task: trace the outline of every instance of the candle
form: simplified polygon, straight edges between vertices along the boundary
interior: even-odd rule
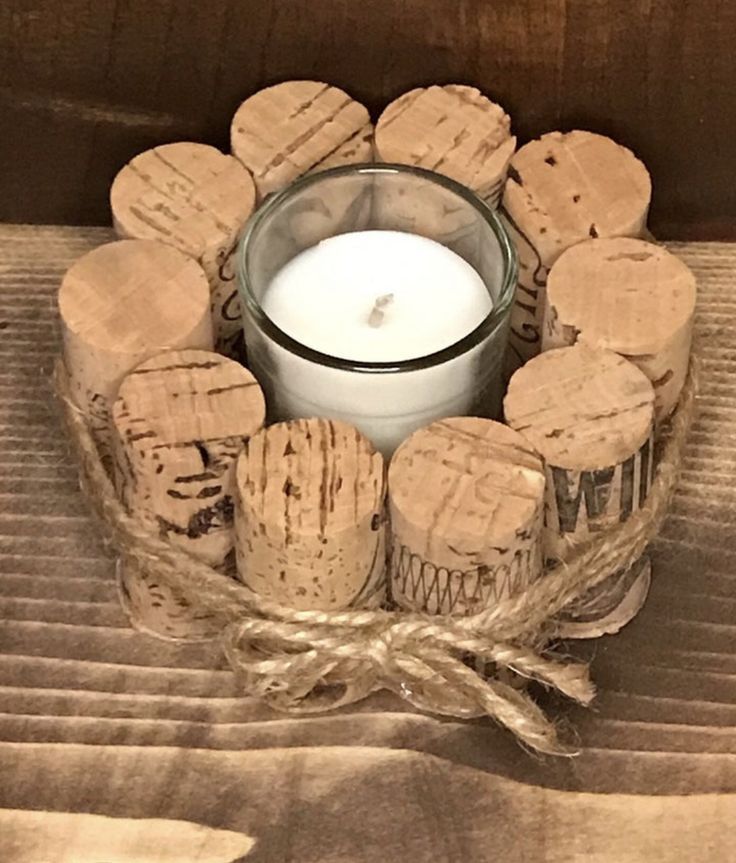
[[[432,239],[397,231],[367,230],[330,237],[298,254],[277,273],[262,298],[263,311],[275,325],[303,346],[338,359],[357,362],[396,363],[422,358],[453,346],[477,328],[491,313],[494,304],[480,274],[460,256]],[[282,416],[331,416],[356,424],[381,450],[390,451],[414,430],[438,417],[465,414],[474,404],[478,351],[470,351],[428,368],[391,375],[369,374],[321,365],[287,352],[271,341],[267,348],[280,384],[276,395],[277,411]]]
[[[469,415],[495,418],[501,409],[503,360],[516,276],[516,260],[512,246],[496,214],[468,189],[449,178],[416,167],[378,164],[341,167],[303,177],[265,202],[247,228],[241,246],[239,278],[249,366],[265,390],[270,420],[318,417],[344,421],[358,427],[386,457],[415,430],[443,417]],[[407,222],[407,212],[422,215]]]
[[[269,318],[287,334],[308,347],[344,359],[362,361],[396,362],[425,356],[450,346],[471,332],[492,311],[492,300],[478,272],[458,255],[431,239],[398,231],[373,230],[352,232],[329,238],[297,255],[276,276],[264,296],[263,307]]]

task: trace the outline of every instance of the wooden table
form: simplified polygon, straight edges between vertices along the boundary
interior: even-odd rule
[[[406,861],[607,862],[736,860],[736,464],[736,247],[722,244],[673,245],[699,277],[698,349],[704,364],[698,416],[671,516],[653,551],[655,582],[645,611],[620,635],[580,648],[594,654],[593,670],[601,692],[592,711],[557,705],[558,716],[580,739],[580,755],[569,759],[532,758],[489,722],[444,721],[414,713],[399,700],[386,695],[337,714],[302,719],[275,714],[242,696],[215,647],[163,643],[132,631],[117,603],[114,556],[104,548],[81,495],[52,401],[49,376],[58,345],[54,302],[61,273],[76,257],[111,237],[106,229],[0,226],[0,777],[0,808],[186,820],[247,835],[245,861]],[[0,811],[0,859],[5,863],[101,859],[63,856],[62,822],[98,830],[99,822]],[[218,860],[214,838],[177,856],[157,831],[172,837],[183,827],[143,821],[134,830],[125,822],[104,822],[98,835],[113,844],[115,823],[154,843],[147,856],[110,856],[116,860]],[[43,853],[28,857],[28,836]]]

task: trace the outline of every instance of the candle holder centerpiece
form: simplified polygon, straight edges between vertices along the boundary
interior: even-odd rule
[[[586,705],[595,694],[586,667],[547,649],[557,637],[581,638],[616,632],[638,612],[648,592],[650,564],[644,553],[666,517],[695,403],[695,368],[689,357],[696,292],[693,275],[662,248],[642,239],[651,188],[647,171],[627,149],[588,132],[552,133],[515,152],[509,117],[477,90],[449,85],[410,92],[387,108],[374,131],[367,110],[341,91],[315,81],[277,84],[247,99],[232,120],[232,157],[186,142],[145,153],[117,176],[110,199],[119,240],[87,254],[67,271],[58,297],[64,348],[54,377],[86,490],[119,553],[119,596],[134,626],[167,639],[219,640],[246,693],[290,712],[324,711],[362,698],[379,689],[390,689],[421,709],[450,717],[491,716],[539,752],[568,752],[521,681],[530,678]],[[411,164],[363,164],[372,152]],[[247,370],[225,354],[240,357],[244,333]]]
[[[502,223],[487,204],[454,180],[422,169],[403,165],[373,164],[340,167],[305,177],[267,200],[245,230],[238,264],[248,364],[264,388],[272,421],[321,415],[353,423],[387,456],[415,430],[441,417],[469,415],[497,418],[501,409],[503,357],[516,282],[516,256]]]

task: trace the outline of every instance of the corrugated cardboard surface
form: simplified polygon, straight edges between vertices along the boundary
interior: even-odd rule
[[[622,634],[576,650],[592,654],[600,695],[592,711],[552,703],[551,708],[579,739],[581,752],[573,759],[541,759],[528,755],[492,723],[444,721],[414,713],[398,700],[385,695],[341,713],[310,718],[283,717],[238,696],[234,680],[213,647],[167,644],[133,632],[117,604],[113,557],[105,551],[83,500],[52,403],[49,376],[58,347],[54,303],[61,273],[77,256],[111,237],[106,229],[0,227],[0,807],[144,818],[183,819],[245,833],[255,840],[247,861],[482,861],[736,861],[736,679],[736,277],[736,246],[692,243],[672,247],[699,276],[698,350],[704,362],[699,410],[672,514],[653,552],[655,580],[646,609]],[[55,823],[32,831],[41,856],[23,856],[23,816],[0,810],[0,860],[52,860],[61,835]],[[165,860],[162,850],[140,860]]]

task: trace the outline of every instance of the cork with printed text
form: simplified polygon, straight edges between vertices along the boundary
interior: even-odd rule
[[[653,439],[654,391],[651,382],[636,366],[613,352],[578,342],[575,346],[550,350],[531,360],[513,375],[504,402],[505,420],[538,450],[545,462],[546,483],[543,543],[545,562],[564,561],[574,547],[600,531],[624,521],[645,502],[652,480],[654,462]],[[587,594],[568,614],[580,625],[569,625],[567,634],[573,637],[588,637],[621,628],[640,608],[649,585],[649,572],[644,562],[627,573],[612,573],[610,579]],[[613,614],[632,592],[635,596],[626,606],[631,615]]]
[[[529,442],[511,428],[490,420],[466,417],[441,420],[415,432],[396,452],[389,467],[389,498],[392,538],[389,568],[392,599],[405,609],[436,614],[469,615],[522,592],[543,573],[541,538],[545,480],[541,460]]]

